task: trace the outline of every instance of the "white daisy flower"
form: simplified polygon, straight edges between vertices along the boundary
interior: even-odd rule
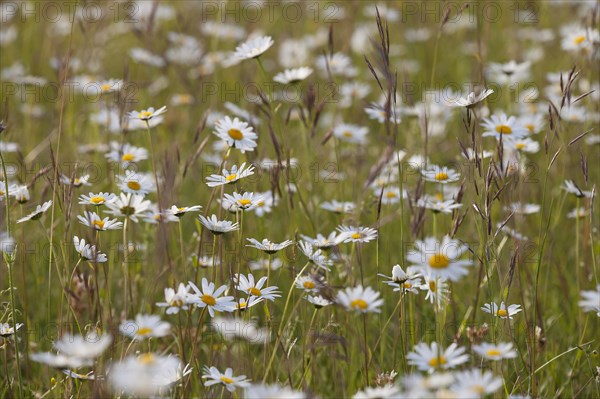
[[[123,223],[119,222],[115,219],[110,219],[107,217],[103,219],[95,212],[85,211],[84,216],[78,215],[77,217],[80,222],[86,226],[90,227],[95,230],[99,231],[103,231],[120,229],[123,227]]]
[[[321,249],[313,249],[313,246],[309,242],[303,241],[299,241],[298,244],[304,255],[308,257],[309,261],[313,264],[318,267],[329,271],[333,261],[330,260],[323,254]]]
[[[368,133],[368,128],[356,125],[350,124],[342,124],[336,126],[333,130],[333,135],[340,140],[346,142],[354,144],[366,144],[366,136]]]
[[[338,235],[336,231],[333,231],[326,237],[319,233],[318,233],[316,238],[312,238],[302,234],[300,234],[303,240],[309,243],[314,247],[320,249],[327,250],[332,248],[340,243],[345,238],[341,235]]]
[[[394,288],[393,291],[398,292],[402,291],[403,293],[410,292],[415,294],[418,293],[418,289],[421,285],[421,279],[420,281],[421,274],[418,268],[410,266],[404,271],[400,265],[394,265],[392,269],[392,277],[381,274],[377,274],[388,279],[388,281],[384,281],[385,284]]]
[[[270,385],[256,384],[252,384],[245,388],[245,393],[244,398],[249,399],[261,398],[282,399],[306,399],[307,395],[300,391],[296,391],[288,387],[284,387],[276,384]]]
[[[383,305],[384,300],[380,298],[380,293],[375,291],[370,287],[363,288],[363,286],[359,285],[355,287],[349,287],[342,291],[339,291],[336,297],[336,302],[350,311],[355,311],[361,313],[369,313],[371,312],[378,313],[382,312],[379,308]]]
[[[530,73],[530,67],[531,63],[528,61],[521,63],[512,60],[507,63],[490,63],[486,71],[489,81],[504,85],[509,85],[514,83],[523,82],[529,79]]]
[[[514,358],[517,356],[517,352],[513,349],[513,345],[511,342],[507,343],[500,343],[496,344],[483,342],[484,343],[473,346],[473,350],[478,354],[483,357],[490,360],[499,360],[503,359]]]
[[[169,334],[171,330],[171,325],[167,322],[162,322],[159,316],[153,315],[137,314],[135,320],[126,320],[121,323],[118,330],[124,335],[136,340],[143,340],[148,338],[163,337]]]
[[[299,82],[305,79],[313,73],[313,69],[309,67],[301,67],[299,68],[287,69],[280,73],[274,76],[273,80],[278,83],[285,84],[294,84]]]
[[[581,291],[581,295],[582,299],[578,303],[584,312],[596,312],[597,316],[600,317],[600,285],[596,285],[596,290]]]
[[[227,285],[223,285],[215,289],[215,284],[212,282],[209,283],[207,279],[203,278],[201,282],[202,289],[198,288],[194,283],[190,281],[189,285],[194,292],[189,294],[186,302],[195,304],[198,308],[207,308],[208,311],[211,317],[215,317],[215,311],[222,312],[231,312],[235,310],[236,304],[232,296],[221,296],[227,291],[228,287]]]
[[[369,119],[376,120],[380,123],[385,123],[387,114],[386,108],[379,104],[371,104],[364,109]],[[389,113],[390,111],[389,121],[397,124],[401,122],[401,109],[398,107],[391,107]]]
[[[536,213],[540,211],[541,207],[537,204],[524,204],[520,202],[516,202],[511,204],[510,204],[504,208],[506,211],[524,215]]]
[[[267,259],[262,259],[255,261],[250,261],[248,264],[250,271],[265,270],[269,270],[269,264],[270,262],[270,267],[272,271],[280,269],[283,265],[283,261],[279,258],[275,258],[270,261]]]
[[[94,362],[90,359],[86,359],[78,358],[61,354],[56,354],[49,352],[42,352],[40,353],[32,353],[29,355],[29,359],[36,362],[45,364],[50,367],[59,369],[72,368],[78,368],[86,366],[92,366]]]
[[[114,216],[128,218],[137,223],[138,221],[138,216],[143,216],[151,208],[152,204],[149,200],[145,200],[143,196],[129,193],[121,193],[115,200],[106,204],[109,209],[105,212]]]
[[[257,202],[255,207],[251,209],[256,215],[256,216],[261,217],[267,213],[271,213],[272,209],[277,203],[277,198],[273,196],[272,191],[267,191],[263,192],[257,192],[258,197],[263,198]]]
[[[17,224],[32,220],[38,220],[42,215],[44,213],[51,207],[52,203],[52,201],[51,200],[46,202],[41,205],[37,205],[35,210],[31,213],[24,217],[17,220],[16,222]]]
[[[296,288],[301,289],[308,293],[318,293],[325,285],[323,279],[319,275],[315,274],[310,274],[305,276],[298,276],[295,281]]]
[[[439,201],[434,197],[428,196],[424,196],[419,199],[415,205],[417,207],[428,209],[432,210],[434,213],[438,213],[451,214],[454,210],[462,207],[462,204],[456,202],[452,199],[444,201]]]
[[[323,202],[320,206],[320,208],[336,213],[340,214],[345,213],[352,213],[356,206],[353,202],[346,202],[334,200],[330,201]]]
[[[589,216],[590,213],[589,210],[584,207],[580,207],[575,209],[574,209],[568,213],[567,214],[567,218],[573,219],[582,218]]]
[[[235,303],[235,311],[244,311],[251,307],[252,307],[264,301],[265,298],[261,296],[261,297],[254,296],[250,296],[246,298],[240,297],[237,302],[233,302]]]
[[[277,286],[266,287],[264,289],[263,286],[267,281],[267,276],[261,277],[256,283],[252,274],[244,275],[240,274],[232,276],[237,290],[243,292],[249,296],[253,296],[259,298],[272,301],[281,296]]]
[[[460,174],[456,171],[454,169],[432,165],[430,169],[420,171],[425,180],[436,183],[445,184],[458,181],[460,178]]]
[[[75,249],[82,259],[96,263],[103,263],[107,261],[107,257],[106,254],[98,252],[95,248],[97,247],[86,243],[84,239],[80,239],[76,236],[74,236],[73,241]]]
[[[522,311],[521,305],[515,304],[510,305],[506,307],[505,303],[502,301],[499,307],[496,303],[487,303],[481,308],[484,312],[492,314],[503,319],[513,319],[512,315],[513,316]]]
[[[203,379],[207,379],[204,384],[204,386],[211,386],[216,384],[220,384],[224,385],[226,389],[230,392],[234,392],[238,388],[244,388],[250,386],[250,380],[244,375],[237,376],[233,376],[233,372],[231,368],[226,369],[225,373],[221,373],[216,367],[210,367],[204,366],[204,372]]]
[[[235,57],[241,60],[257,58],[270,48],[274,43],[272,37],[268,36],[261,36],[249,40],[236,47],[234,54]]]
[[[112,193],[104,193],[106,192],[94,193],[90,192],[87,196],[83,194],[79,196],[79,204],[84,205],[88,205],[99,206],[107,204],[112,202],[116,199],[116,195]]]
[[[223,198],[222,203],[223,208],[230,212],[234,213],[240,211],[245,211],[253,208],[257,206],[258,202],[262,200],[258,195],[256,196],[251,192],[245,192],[241,194],[233,191],[232,195],[225,193]]]
[[[571,180],[565,180],[562,187],[561,188],[569,193],[574,194],[576,197],[581,198],[591,198],[592,196],[592,192],[590,191],[585,191],[581,190],[575,182]]]
[[[512,137],[523,138],[529,134],[529,130],[520,124],[515,116],[508,117],[504,112],[499,114],[495,114],[483,119],[482,127],[484,128],[483,137],[495,137],[498,139],[509,136]]]
[[[156,110],[152,106],[146,110],[139,111],[130,111],[127,115],[130,119],[134,120],[138,120],[146,122],[163,114],[166,112],[166,105]]]
[[[419,370],[432,372],[438,369],[450,369],[469,361],[469,356],[465,352],[465,348],[461,347],[458,347],[456,343],[452,343],[449,347],[444,350],[438,347],[437,342],[433,342],[429,345],[425,343],[418,343],[407,356],[409,364],[416,366]]]
[[[250,165],[247,168],[245,162],[240,165],[239,169],[235,164],[230,170],[224,169],[222,171],[222,175],[214,174],[211,175],[206,178],[206,183],[208,187],[214,187],[223,185],[233,183],[243,178],[250,176],[254,174],[254,166]]]
[[[337,52],[332,55],[321,55],[316,58],[315,65],[323,77],[327,77],[329,71],[332,75],[337,76],[353,77],[357,75],[358,71],[353,65],[350,57],[342,53]]]
[[[114,363],[110,368],[108,374],[109,380],[114,391],[138,397],[150,397],[156,395],[163,389],[167,388],[172,385],[174,380],[176,381],[180,379],[184,373],[189,373],[189,371],[185,371],[181,362],[176,356],[164,356],[152,353],[145,353],[138,356],[128,356],[124,360]]]
[[[156,190],[153,177],[147,174],[138,173],[131,171],[127,170],[125,176],[117,176],[118,186],[123,192],[128,193],[144,196],[151,192],[157,191]]]
[[[259,328],[255,320],[248,321],[238,318],[221,317],[217,316],[211,320],[210,324],[211,328],[221,334],[225,340],[232,341],[239,338],[253,344],[263,344],[271,340],[269,328]]]
[[[399,388],[392,384],[388,384],[383,386],[367,387],[363,390],[359,391],[354,394],[353,399],[374,399],[376,398],[381,399],[396,398],[401,397]]]
[[[90,176],[86,174],[80,177],[75,176],[71,177],[61,174],[59,179],[62,184],[67,185],[72,185],[75,187],[80,187],[84,185],[88,186],[90,185],[89,180]]]
[[[336,228],[340,233],[339,241],[346,243],[350,242],[355,243],[364,243],[369,242],[377,238],[377,230],[372,228],[360,226],[349,226],[341,225]]]
[[[177,314],[181,310],[188,310],[187,300],[189,293],[189,287],[182,283],[179,283],[177,291],[171,288],[165,288],[164,290],[165,302],[160,302],[156,303],[156,306],[161,307],[166,307],[166,314]]]
[[[451,392],[455,392],[461,395],[461,397],[467,397],[471,395],[476,398],[486,396],[492,394],[503,387],[503,381],[500,377],[495,377],[492,372],[475,368],[470,370],[458,371],[454,376],[456,381],[450,388]]]
[[[308,302],[314,305],[316,309],[320,309],[327,306],[328,306],[334,303],[320,295],[315,296],[309,295],[308,294],[305,298]]]
[[[202,225],[214,234],[217,235],[237,230],[239,229],[239,224],[229,221],[219,221],[214,213],[209,219],[202,215],[199,215],[199,219]]]
[[[232,120],[229,116],[225,116],[224,118],[218,121],[215,125],[215,129],[214,134],[226,142],[230,147],[238,149],[243,153],[247,151],[254,151],[254,149],[257,145],[256,140],[258,137],[251,126],[246,122],[242,122],[236,117]]]
[[[54,342],[53,346],[57,351],[63,355],[79,359],[92,360],[101,355],[110,345],[112,341],[112,338],[108,333],[101,336],[96,333],[88,333],[85,337],[80,335],[73,336],[69,334],[63,335],[60,340]]]
[[[539,151],[540,147],[539,143],[527,137],[523,138],[508,138],[503,140],[503,144],[505,151],[509,152],[510,151],[517,151],[521,153],[536,153]]]
[[[486,98],[490,95],[494,93],[494,90],[490,89],[485,89],[485,90],[477,94],[475,92],[471,92],[465,97],[460,97],[447,102],[447,105],[453,107],[462,107],[471,108],[475,106]]]
[[[111,149],[112,150],[105,155],[107,159],[116,163],[120,163],[123,168],[127,168],[130,164],[135,163],[148,159],[148,152],[145,148],[133,146],[127,143],[126,143],[121,146],[121,144],[116,142],[110,142]]]
[[[442,309],[448,303],[449,299],[449,293],[448,284],[446,279],[439,277],[432,276],[430,273],[424,273],[422,275],[424,279],[424,283],[419,286],[419,289],[426,291],[426,295],[425,300],[429,300],[431,304],[435,305],[438,309]]]
[[[293,244],[293,241],[287,240],[281,243],[277,244],[270,241],[266,239],[264,239],[260,242],[253,238],[246,238],[251,244],[245,246],[252,247],[263,251],[268,254],[273,254]]]
[[[175,205],[172,205],[166,212],[166,213],[174,216],[180,218],[187,213],[192,212],[197,212],[201,210],[203,206],[197,205],[196,205],[188,207],[179,207]]]
[[[430,236],[423,241],[417,240],[415,244],[415,248],[410,250],[407,255],[407,260],[415,266],[420,268],[425,272],[429,273],[434,277],[439,277],[453,281],[458,281],[462,277],[468,274],[469,271],[467,267],[472,265],[473,261],[466,259],[459,259],[468,248],[457,240],[445,236],[441,242]]]
[[[12,324],[6,323],[0,323],[0,336],[3,337],[7,337],[14,334],[15,332],[15,326],[17,331],[25,324],[21,323],[17,323],[13,326]]]

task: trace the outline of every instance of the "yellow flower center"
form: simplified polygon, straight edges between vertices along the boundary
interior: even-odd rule
[[[430,267],[434,268],[435,269],[444,269],[448,267],[450,262],[449,258],[446,255],[439,253],[436,254],[431,256],[428,261]]]
[[[228,130],[228,135],[234,140],[242,140],[244,137],[243,133],[239,130],[234,128],[232,128]]]
[[[394,198],[396,197],[396,193],[394,191],[390,191],[386,193],[386,197],[389,198]]]
[[[227,176],[226,177],[226,181],[229,182],[230,182],[237,179],[237,174],[231,174]]]
[[[74,184],[76,185],[80,184],[80,180],[79,178],[75,178],[74,180]]]
[[[351,236],[351,238],[357,240],[362,238],[362,234],[358,233],[353,233]]]
[[[470,390],[478,394],[482,394],[485,393],[485,387],[481,386],[483,385],[475,384],[470,387]]]
[[[127,187],[132,190],[136,191],[140,190],[141,186],[140,183],[139,183],[135,181],[130,181],[127,183]]]
[[[152,329],[148,327],[143,327],[139,329],[138,328],[137,335],[147,335],[151,333],[152,333]]]
[[[438,356],[440,357],[436,357],[429,360],[428,363],[430,367],[438,367],[447,363],[446,358],[443,356]]]
[[[203,302],[207,305],[209,306],[213,306],[216,304],[216,300],[213,296],[209,295],[202,295],[201,300]]]
[[[525,127],[530,131],[528,132],[533,132],[534,130],[534,125],[532,124],[526,124]]]
[[[581,35],[579,36],[577,36],[574,40],[575,44],[580,44],[585,41],[585,36]]]
[[[247,302],[243,300],[239,303],[238,308],[241,309],[245,309],[247,306]]]
[[[258,207],[261,207],[265,205],[265,202],[263,201],[259,201],[257,204]]]
[[[447,173],[445,172],[440,172],[435,175],[435,180],[439,181],[443,181],[448,179],[449,177]]]
[[[91,203],[97,205],[102,204],[105,202],[105,198],[100,196],[93,196],[90,200]]]
[[[403,287],[406,289],[408,289],[412,288],[412,284],[409,282],[407,281],[403,283]]]
[[[506,125],[497,125],[495,129],[498,133],[503,134],[512,134],[512,130],[510,126]]]
[[[491,357],[493,356],[497,356],[501,355],[501,352],[497,349],[489,349],[486,353],[487,355]]]
[[[248,293],[254,296],[261,296],[262,294],[261,290],[255,287],[253,287],[248,290]]]
[[[124,153],[122,157],[122,161],[127,162],[133,161],[135,158],[133,154],[129,153]]]
[[[435,199],[439,201],[443,201],[444,199],[443,194],[438,192],[434,196]]]
[[[351,307],[355,309],[359,309],[364,310],[368,308],[368,306],[367,302],[362,299],[354,299],[350,304]]]
[[[140,355],[139,358],[140,363],[145,364],[150,364],[154,363],[155,359],[154,355],[151,353],[147,353]]]
[[[344,131],[342,134],[343,136],[348,138],[353,137],[353,135],[351,131]]]
[[[220,379],[224,384],[231,384],[235,381],[233,379],[223,376],[221,376]]]
[[[525,146],[525,144],[523,143],[517,143],[515,146],[516,149],[518,150],[522,150]]]
[[[315,283],[311,281],[305,281],[303,284],[304,288],[307,289],[314,289],[315,287]]]
[[[505,309],[499,309],[497,312],[497,316],[503,317],[507,317],[508,315],[508,311]]]
[[[105,92],[111,89],[113,87],[110,85],[105,83],[105,84],[100,85],[101,91]]]
[[[242,206],[247,206],[251,204],[251,200],[245,199],[242,199],[238,200],[238,203]]]
[[[92,221],[92,226],[97,227],[99,229],[103,229],[105,224],[103,220],[96,220]]]
[[[152,114],[152,112],[148,111],[143,111],[139,113],[138,116],[139,119],[145,119],[149,118]]]
[[[171,302],[171,306],[182,307],[183,305],[183,300],[178,298],[177,299],[173,299]]]
[[[437,286],[436,281],[432,280],[428,283],[430,291],[435,292],[437,288]]]

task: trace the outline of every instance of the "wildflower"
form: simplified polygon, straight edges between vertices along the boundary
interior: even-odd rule
[[[99,231],[103,231],[119,229],[123,228],[123,223],[119,222],[115,219],[111,220],[107,217],[102,220],[97,213],[93,212],[85,211],[84,216],[78,215],[77,217],[80,222],[86,226],[90,227],[95,230]]]
[[[176,217],[180,218],[187,213],[192,212],[197,212],[201,210],[203,206],[197,205],[196,205],[189,207],[178,207],[174,205],[166,211],[167,213]]]
[[[128,218],[134,222],[138,222],[137,216],[143,216],[151,207],[152,203],[148,200],[144,200],[144,197],[136,194],[126,193],[128,194],[122,193],[115,200],[106,204],[109,210],[105,212],[114,216]]]
[[[254,151],[254,149],[257,145],[256,140],[258,137],[251,126],[246,122],[242,122],[236,117],[232,120],[229,116],[225,116],[224,118],[218,121],[215,125],[215,130],[214,134],[227,143],[230,147],[238,149],[243,153],[247,151]]]
[[[138,173],[131,171],[127,170],[125,176],[117,176],[118,186],[123,192],[133,194],[144,196],[150,192],[154,192],[156,189],[152,177],[146,174]]]
[[[340,240],[345,243],[350,242],[357,243],[355,242],[363,243],[371,241],[377,238],[377,230],[367,227],[357,226],[359,227],[341,225],[336,228],[340,233]]]
[[[477,94],[475,92],[471,92],[465,97],[461,97],[452,101],[448,101],[448,105],[454,107],[462,107],[471,108],[475,106],[486,98],[495,92],[491,89],[487,89]]]
[[[442,309],[449,299],[448,296],[449,292],[447,280],[443,278],[434,276],[430,273],[423,273],[424,283],[419,286],[419,289],[426,291],[426,295],[425,300],[429,300],[435,306],[439,309]]]
[[[339,244],[343,239],[342,234],[338,235],[336,231],[332,231],[327,237],[325,237],[319,233],[316,238],[312,238],[305,235],[300,235],[303,239],[305,241],[309,243],[314,247],[319,249],[323,249],[325,250],[330,249]]]
[[[327,299],[320,295],[314,296],[308,295],[307,297],[306,295],[306,300],[315,306],[316,309],[320,309],[330,305],[334,303],[328,299]]]
[[[108,160],[118,163],[120,163],[123,168],[127,168],[130,164],[139,162],[148,158],[148,151],[144,148],[140,147],[136,147],[126,143],[121,146],[121,144],[116,142],[111,142],[111,151],[105,155]]]
[[[238,388],[244,388],[250,386],[250,380],[244,375],[236,376],[238,377],[233,376],[233,372],[231,368],[226,369],[225,373],[221,373],[216,367],[209,367],[211,368],[205,366],[204,371],[205,374],[201,377],[208,380],[204,384],[204,386],[211,386],[217,384],[223,384],[229,392],[234,392]]]
[[[254,166],[251,165],[245,168],[246,164],[245,162],[240,165],[239,170],[235,164],[230,171],[226,169],[222,169],[222,175],[212,174],[206,178],[207,183],[206,183],[208,187],[214,187],[232,183],[244,178],[250,176],[254,174]]]
[[[444,350],[438,347],[438,343],[434,342],[429,345],[425,343],[417,344],[411,352],[407,356],[409,364],[416,366],[419,370],[432,372],[437,369],[448,369],[453,368],[468,361],[470,357],[465,352],[465,348],[458,347],[456,343],[452,343],[449,347]]]
[[[241,194],[233,191],[232,195],[228,194],[224,194],[224,197],[222,203],[223,208],[231,212],[245,211],[253,208],[257,206],[258,202],[262,200],[257,194],[256,196],[251,192],[245,192]]]
[[[246,387],[245,392],[244,398],[249,399],[261,398],[284,399],[306,399],[307,395],[302,392],[294,390],[288,387],[283,387],[276,384],[271,385],[255,384],[251,384]]]
[[[513,116],[509,117],[504,113],[497,115],[495,114],[488,118],[484,118],[482,125],[484,129],[482,136],[487,137],[491,136],[499,139],[504,136],[508,136],[522,138],[529,134],[529,130],[525,127],[519,124],[518,120]]]
[[[88,205],[99,206],[104,205],[111,202],[115,200],[116,198],[115,194],[101,192],[96,194],[91,192],[90,191],[89,195],[83,195],[85,194],[80,195],[79,200],[79,204],[84,205]]]
[[[130,119],[143,121],[147,123],[152,119],[158,117],[166,112],[166,105],[156,110],[152,107],[148,108],[147,110],[143,110],[139,112],[137,111],[131,111],[127,114]]]
[[[579,305],[584,312],[596,312],[597,316],[600,317],[600,285],[597,285],[596,290],[581,291],[581,295],[582,299],[579,301]]]
[[[473,345],[473,350],[478,354],[487,359],[494,360],[498,360],[510,358],[514,358],[517,356],[517,352],[513,348],[513,344],[509,342],[510,343],[500,343],[496,344],[488,343],[484,343],[477,345]]]
[[[85,337],[78,335],[74,336],[67,334],[63,335],[60,340],[54,342],[54,348],[61,354],[74,358],[92,360],[101,355],[108,347],[112,343],[112,338],[108,333],[101,336],[95,333],[88,333]]]
[[[387,384],[387,385],[372,387],[366,387],[364,390],[356,392],[352,399],[369,399],[380,398],[378,399],[395,398],[400,397],[400,393],[399,388],[392,384]]]
[[[309,261],[313,264],[318,267],[326,270],[330,270],[330,267],[332,263],[326,256],[322,254],[322,249],[313,249],[313,246],[309,243],[301,240],[298,244],[303,253],[308,257]]]
[[[362,144],[366,143],[366,136],[368,133],[368,128],[350,124],[342,124],[337,126],[333,130],[333,135],[340,140],[346,142],[354,144]]]
[[[517,304],[509,305],[507,308],[506,306],[503,301],[502,301],[499,307],[496,303],[487,303],[481,308],[484,312],[493,314],[495,316],[499,317],[503,319],[513,319],[512,315],[513,316],[521,311],[522,311],[521,306]]]
[[[455,374],[455,378],[456,382],[451,386],[451,391],[459,394],[463,397],[474,395],[474,397],[481,397],[485,395],[489,395],[502,388],[503,384],[502,379],[494,376],[492,372],[474,368],[469,370],[459,371]]]
[[[279,251],[293,244],[293,241],[287,240],[279,244],[271,242],[265,238],[260,242],[253,238],[246,238],[251,244],[246,246],[255,248],[263,251],[268,254],[274,254]]]
[[[220,333],[228,341],[238,338],[240,338],[252,344],[263,344],[270,340],[270,330],[267,328],[259,328],[256,323],[256,321],[246,321],[240,318],[226,318],[217,316],[211,320],[210,324],[212,329]],[[260,301],[255,302],[259,303]]]
[[[313,73],[313,69],[309,67],[302,67],[300,68],[288,69],[274,76],[273,80],[278,83],[285,84],[294,84],[299,82],[305,79]]]
[[[107,261],[106,254],[101,253],[96,251],[96,246],[92,246],[86,243],[84,239],[80,239],[76,236],[74,236],[73,241],[75,249],[82,259],[96,263],[103,263]]]
[[[340,214],[345,213],[352,213],[356,207],[353,202],[342,202],[335,200],[331,200],[333,201],[329,201],[323,202],[320,206],[321,208],[332,212]]]
[[[537,204],[524,204],[519,202],[515,202],[505,207],[505,211],[506,210],[510,212],[514,212],[516,214],[531,214],[539,212],[541,207]]]
[[[207,309],[211,317],[214,317],[215,311],[222,312],[232,312],[236,306],[232,296],[222,296],[229,286],[223,285],[215,289],[215,284],[211,282],[209,283],[207,279],[203,277],[201,284],[202,289],[198,288],[194,283],[190,281],[189,284],[194,292],[188,295],[188,302],[193,303],[198,307]]]
[[[241,60],[257,58],[270,48],[274,44],[273,39],[269,36],[264,36],[258,37],[249,40],[236,47],[234,54],[235,57]]]
[[[325,286],[323,279],[319,275],[311,274],[306,276],[298,276],[295,281],[296,288],[301,289],[308,293],[316,293]]]
[[[363,288],[360,284],[359,286],[347,288],[343,291],[339,291],[335,301],[350,311],[356,311],[360,313],[371,313],[369,312],[381,313],[379,307],[383,304],[384,300],[379,298],[380,293],[375,291],[370,287]]]
[[[164,356],[152,353],[144,353],[138,356],[128,356],[124,360],[115,363],[111,366],[108,374],[113,390],[138,397],[147,397],[155,395],[161,390],[168,387],[181,378],[185,373],[190,374],[183,366],[180,360],[174,356]]]
[[[161,321],[159,316],[151,315],[137,314],[135,320],[129,320],[123,321],[119,327],[120,332],[124,335],[136,340],[143,340],[147,338],[163,337],[169,334],[172,326],[167,322]]]
[[[239,227],[238,223],[234,223],[230,221],[219,221],[214,213],[210,218],[207,218],[202,215],[199,215],[199,219],[202,225],[205,227],[215,235],[219,235],[225,233],[237,230]]]
[[[267,277],[261,277],[256,283],[253,274],[244,275],[240,274],[233,277],[234,282],[236,285],[236,289],[247,294],[247,295],[272,301],[281,296],[277,286],[266,287],[264,289],[263,286],[267,281]]]
[[[69,177],[65,175],[61,174],[59,178],[60,182],[65,185],[72,185],[75,187],[80,187],[83,185],[87,185],[87,186],[91,185],[89,181],[90,176],[86,174],[80,177],[72,176],[74,177]]]
[[[432,237],[427,238],[423,241],[417,240],[415,244],[415,249],[410,251],[407,256],[407,260],[416,266],[429,273],[434,277],[439,277],[453,281],[457,281],[462,277],[468,273],[467,266],[472,265],[472,261],[465,259],[459,259],[462,254],[467,250],[467,247],[458,241],[446,235],[441,242]]]
[[[458,181],[460,178],[460,174],[454,170],[446,167],[433,166],[431,169],[423,170],[421,172],[425,180],[436,183],[445,184]]]
[[[49,209],[52,204],[52,200],[46,202],[41,205],[37,205],[35,211],[31,213],[24,217],[17,220],[16,223],[20,223],[32,220],[38,220],[42,215],[44,213]]]
[[[165,288],[164,290],[165,302],[160,302],[156,303],[156,306],[161,307],[166,307],[166,314],[177,314],[181,310],[188,310],[187,300],[189,293],[189,287],[182,283],[180,283],[176,292],[173,288]]]
[[[6,323],[0,323],[0,336],[5,338],[11,335],[15,334],[15,327],[16,327],[17,332],[23,325],[23,323],[17,323],[14,327],[12,324]]]
[[[590,191],[585,191],[581,190],[575,182],[571,180],[565,180],[562,187],[561,188],[571,194],[573,194],[578,198],[591,198],[592,196],[592,192]]]

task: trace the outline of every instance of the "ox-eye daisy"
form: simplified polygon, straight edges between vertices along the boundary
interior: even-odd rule
[[[340,241],[345,243],[352,242],[354,243],[358,242],[362,243],[371,241],[377,238],[377,230],[367,227],[357,226],[359,227],[341,225],[336,228],[340,233]]]
[[[208,218],[202,215],[199,215],[199,219],[201,224],[215,235],[219,235],[225,233],[237,230],[240,224],[229,221],[222,221],[218,220],[216,215],[213,215]]]
[[[155,304],[159,307],[166,307],[166,314],[177,314],[180,309],[187,310],[188,308],[187,304],[187,300],[189,292],[189,287],[182,283],[180,283],[176,292],[173,288],[165,288],[164,290],[165,302],[159,302]]]
[[[214,187],[223,185],[233,183],[243,178],[250,176],[254,174],[254,166],[251,165],[247,167],[245,162],[240,165],[240,167],[234,164],[231,170],[223,169],[221,175],[217,174],[212,174],[206,178],[206,184],[210,187]]]
[[[94,212],[85,211],[84,216],[78,215],[77,217],[80,222],[81,223],[95,230],[99,231],[103,231],[120,229],[123,227],[123,223],[119,222],[115,219],[110,219],[107,217],[103,219],[96,213]]]
[[[263,251],[268,254],[273,254],[293,244],[293,241],[287,240],[281,243],[274,243],[264,238],[261,242],[253,238],[246,238],[251,244],[246,246],[252,247]]]
[[[180,218],[189,212],[196,212],[201,210],[202,206],[198,205],[196,205],[188,207],[179,207],[175,205],[172,206],[166,211],[167,213],[176,217]]]
[[[236,285],[236,289],[250,296],[272,301],[281,296],[277,286],[266,287],[264,289],[263,286],[267,281],[267,276],[261,277],[256,283],[253,274],[244,275],[240,274],[234,276],[234,282]]]
[[[127,114],[130,119],[137,120],[147,122],[152,119],[165,113],[166,111],[166,105],[156,110],[152,106],[146,110],[139,111],[132,111]]]
[[[305,79],[313,73],[313,69],[309,67],[299,67],[301,68],[288,69],[274,76],[273,80],[278,83],[285,84],[292,84],[297,83]]]
[[[151,209],[152,204],[149,200],[145,200],[143,196],[129,193],[122,193],[112,201],[106,204],[109,209],[105,212],[113,215],[113,216],[129,218],[134,222],[138,223],[138,216],[143,216],[147,211]]]
[[[496,344],[483,342],[485,343],[473,346],[473,350],[478,354],[487,359],[494,360],[499,360],[509,358],[513,358],[517,356],[517,352],[513,348],[513,344],[509,342],[510,343],[500,343]]]
[[[240,150],[243,154],[247,151],[254,151],[254,149],[257,145],[256,140],[258,137],[251,126],[246,122],[241,121],[236,117],[232,120],[229,116],[225,116],[224,118],[218,121],[215,125],[215,130],[214,134],[226,142],[228,146]]]
[[[145,196],[150,192],[155,192],[155,185],[151,176],[142,173],[138,173],[131,171],[127,170],[125,176],[117,176],[118,182],[119,180],[118,186],[123,192]]]
[[[235,57],[241,60],[257,58],[270,48],[274,43],[272,37],[268,36],[261,36],[249,40],[236,47],[234,54]]]
[[[201,284],[202,289],[198,288],[194,283],[190,281],[189,285],[195,293],[188,294],[188,302],[193,303],[198,307],[203,308],[207,308],[211,317],[214,317],[215,311],[224,312],[231,312],[235,309],[236,305],[232,296],[222,296],[228,288],[228,285],[223,285],[215,289],[215,284],[212,282],[209,283],[207,279],[203,277]]]
[[[49,209],[52,204],[52,200],[46,202],[41,205],[37,205],[35,210],[31,213],[26,216],[21,218],[16,221],[16,223],[20,223],[31,220],[38,220],[42,215],[44,213]]]
[[[421,173],[425,180],[441,184],[445,184],[458,181],[460,178],[460,174],[454,170],[446,167],[440,167],[435,165],[431,168],[426,170],[422,170]]]
[[[111,202],[115,200],[116,198],[115,194],[102,192],[98,193],[94,193],[90,192],[88,196],[83,194],[79,196],[79,204],[84,205],[88,205],[99,206],[104,205]]]
[[[160,317],[155,315],[151,315],[137,314],[135,320],[124,320],[119,327],[119,331],[124,335],[136,340],[143,340],[147,338],[163,337],[169,334],[171,327],[169,323],[161,321]]]
[[[363,288],[361,285],[354,287],[349,287],[342,291],[338,292],[336,299],[336,302],[343,306],[350,311],[355,311],[361,313],[369,313],[371,312],[380,313],[380,308],[383,304],[384,300],[380,298],[380,293],[375,291],[370,287]]]
[[[222,384],[230,392],[234,392],[238,388],[244,388],[250,386],[250,380],[244,375],[237,376],[233,376],[233,372],[231,368],[227,368],[225,372],[221,373],[216,367],[210,367],[204,366],[204,372],[203,379],[207,379],[204,384],[204,386],[211,386],[217,384]]]
[[[417,344],[412,351],[407,356],[409,364],[416,366],[419,370],[432,372],[437,369],[448,369],[453,368],[468,361],[470,357],[465,352],[465,348],[458,347],[456,343],[452,343],[449,347],[444,350],[438,347],[438,343],[434,342],[429,345],[425,343]]]
[[[490,136],[495,137],[499,139],[504,136],[518,137],[521,138],[529,134],[529,130],[524,126],[522,126],[514,116],[508,117],[506,114],[502,113],[498,115],[491,115],[491,117],[483,119],[482,126],[485,132],[481,135],[485,137]]]
[[[313,245],[308,242],[304,241],[299,241],[298,245],[302,251],[308,258],[311,263],[318,267],[326,270],[330,270],[330,268],[332,261],[330,260],[323,254],[321,249],[313,249]]]
[[[582,299],[579,301],[579,305],[584,312],[596,312],[597,316],[600,317],[600,285],[597,285],[596,290],[581,291],[581,295]]]
[[[74,236],[73,241],[75,248],[81,259],[93,262],[99,263],[103,263],[107,261],[106,254],[98,252],[95,248],[97,247],[86,243],[84,239],[80,239],[76,236]]]
[[[467,250],[467,247],[457,240],[445,236],[441,242],[432,237],[427,238],[423,241],[417,240],[415,244],[415,248],[408,253],[407,260],[424,271],[429,273],[434,277],[439,277],[453,281],[457,281],[469,272],[467,267],[472,265],[472,261],[467,259],[459,259],[462,254]]]
[[[260,196],[256,195],[252,192],[245,192],[241,194],[233,191],[232,195],[228,194],[224,194],[224,199],[223,197],[222,204],[223,208],[230,212],[246,211],[247,210],[252,209],[257,206],[262,199]]]
[[[521,306],[517,304],[513,304],[506,307],[505,303],[502,301],[499,307],[496,303],[487,303],[481,308],[484,312],[493,314],[495,316],[499,317],[503,319],[512,319],[514,315],[522,311]]]

